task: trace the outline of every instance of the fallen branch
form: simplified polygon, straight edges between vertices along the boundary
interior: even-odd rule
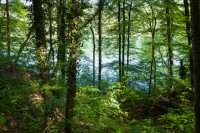
[[[53,122],[55,119],[54,117],[52,120],[45,129],[42,133],[45,133],[50,126]]]

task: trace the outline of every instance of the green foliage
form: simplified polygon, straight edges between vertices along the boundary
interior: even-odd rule
[[[119,104],[116,99],[115,94],[116,94],[118,90],[116,90],[112,87],[107,90],[106,94],[101,94],[101,92],[96,88],[88,86],[89,87],[80,87],[78,90],[76,103],[75,112],[75,124],[76,122],[75,128],[74,126],[76,132],[86,131],[89,132],[95,132],[99,133],[104,132],[126,132],[126,129],[123,128],[127,126],[126,125],[125,120],[126,122],[127,113],[122,111],[119,107]]]
[[[28,25],[29,21],[27,18],[27,12],[24,8],[24,4],[19,1],[21,0],[16,0],[12,3],[12,5],[10,1],[9,4],[10,19],[10,26],[11,44],[11,52],[16,54],[19,48],[21,43],[25,40],[28,29]],[[0,32],[1,34],[0,45],[2,44],[1,48],[1,52],[4,51],[5,53],[6,49],[6,45],[7,39],[6,31],[7,25],[6,27],[7,22],[6,18],[6,14],[4,13],[5,9],[6,8],[0,8],[0,19],[1,17],[0,24],[1,24],[0,28],[1,28]],[[1,5],[1,7],[4,7],[4,5]]]
[[[185,108],[177,109],[170,109],[168,113],[160,116],[159,118],[152,118],[141,120],[133,120],[129,122],[133,125],[134,132],[133,130],[133,133],[158,133],[162,132],[169,133],[184,133],[182,132],[189,133],[194,132],[194,111],[192,107],[183,107]]]
[[[117,98],[120,104],[120,107],[124,109],[129,110],[136,108],[138,106],[138,102],[141,100],[141,96],[140,98],[139,96],[133,89],[125,87],[126,86],[121,86],[121,85],[117,87],[120,89],[120,90],[117,96]]]
[[[1,127],[2,126],[9,130],[9,132],[16,131],[28,131],[32,130],[35,131],[39,131],[41,123],[35,118],[35,116],[39,117],[41,112],[39,108],[33,104],[28,94],[30,93],[31,89],[30,87],[26,86],[18,86],[20,87],[10,88],[4,88],[1,90],[0,97],[1,101],[0,110],[0,115],[1,120],[0,118]],[[26,122],[29,121],[28,123]]]
[[[158,119],[159,121],[160,127],[164,132],[164,130],[168,132],[173,132],[180,133],[184,132],[189,133],[194,132],[194,111],[192,107],[187,107],[185,106],[180,109],[174,110],[170,110],[169,113],[166,114],[161,116],[162,117]]]

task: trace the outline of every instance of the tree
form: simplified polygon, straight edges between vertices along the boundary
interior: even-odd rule
[[[166,0],[166,14],[167,30],[167,34],[166,32],[167,36],[167,41],[168,51],[168,55],[169,69],[168,67],[169,71],[169,77],[170,75],[169,80],[169,87],[172,88],[173,84],[172,77],[173,79],[173,55],[172,40],[172,22],[170,13],[171,13],[170,9],[171,5],[171,0]]]
[[[118,48],[119,54],[118,52],[119,58],[118,56],[119,60],[118,63],[119,61],[119,81],[121,81],[122,76],[122,72],[121,57],[121,11],[120,2],[121,4],[120,0],[118,0],[118,4],[117,2],[118,8]]]
[[[101,89],[101,85],[102,75],[102,12],[104,4],[104,1],[103,0],[99,0],[99,5],[98,6],[99,10],[98,17],[98,27],[99,41],[99,49],[98,47],[99,53],[99,67],[98,82],[98,88]]]
[[[32,1],[33,5],[33,9],[34,23],[35,33],[36,45],[37,51],[38,63],[39,61],[38,66],[40,73],[40,78],[42,81],[42,82],[41,86],[45,84],[49,84],[49,79],[48,62],[48,58],[46,44],[45,34],[44,17],[44,12],[42,6],[42,1],[34,0]],[[46,126],[47,120],[46,107],[45,105],[44,119],[44,127]],[[46,96],[46,95],[43,89],[42,92],[44,100],[44,104],[45,104]]]
[[[95,38],[94,30],[92,26],[91,25],[90,29],[92,33],[93,49],[93,85],[95,88],[95,53],[96,49]]]
[[[200,81],[200,33],[199,35],[200,31],[200,1],[198,0],[191,0],[191,12],[192,34],[192,42],[193,48],[192,46],[193,56],[193,61],[194,79],[195,97],[195,131],[196,133],[200,133],[200,83],[199,85]]]
[[[154,9],[152,4],[149,0],[148,2],[149,7],[150,6],[151,11],[151,15],[150,15],[151,17],[149,21],[149,27],[151,34],[151,54],[152,58],[151,56],[150,72],[149,90],[149,96],[151,95],[152,89],[152,78],[154,82],[154,87],[153,89],[157,88],[156,87],[156,65],[155,50],[155,39],[156,27],[157,21]]]
[[[11,50],[10,46],[11,48],[10,44],[11,46],[10,42],[11,44],[10,39],[10,20],[9,7],[9,2],[10,1],[6,0],[6,9],[7,23],[7,56],[10,57],[10,51],[11,53],[10,49]]]
[[[53,24],[52,26],[53,20],[53,16],[52,18],[53,14],[53,2],[54,1],[51,0],[47,1],[48,10],[47,8],[48,12],[47,10],[48,14],[49,24],[49,43],[50,47],[48,56],[48,60],[49,62],[52,56],[53,63],[53,66],[55,66],[54,54],[53,41]]]
[[[125,19],[126,21],[125,17],[126,19],[125,12],[125,0],[123,0],[123,6],[122,15],[123,19],[122,22],[123,20],[122,33],[122,77],[126,76],[125,75],[124,71],[125,61],[125,44],[126,40],[125,42],[126,37],[125,39],[126,35],[125,37],[126,32],[126,28]]]
[[[126,71],[126,76],[129,76],[128,73],[129,70],[128,69],[130,61],[130,57],[129,59],[130,55],[130,44],[131,32],[130,34],[131,30],[131,12],[133,7],[131,6],[133,6],[132,3],[133,5],[132,0],[129,6],[128,15],[128,32],[127,30],[128,34],[127,37],[128,35],[127,40],[127,71],[126,69],[127,73]]]
[[[65,19],[66,9],[65,5],[66,7],[66,1],[64,0],[59,0],[58,9],[58,16],[57,14],[58,21],[57,23],[58,27],[57,31],[58,35],[58,50],[57,59],[59,64],[61,64],[61,70],[63,81],[65,78],[66,72],[65,67],[66,69],[65,61],[66,63],[66,36],[65,32],[66,26],[65,21],[66,21]]]
[[[190,17],[189,10],[189,5],[188,0],[184,0],[184,6],[185,12],[184,16],[185,14],[185,18],[186,22],[185,20],[186,31],[188,43],[189,49],[190,47],[189,52],[189,62],[190,76],[190,80],[191,86],[194,86],[193,71],[193,65],[192,50],[192,44],[191,29]]]
[[[67,18],[68,22],[68,37],[69,35],[68,42],[69,42],[68,44],[69,52],[67,74],[67,92],[66,111],[65,115],[66,121],[65,133],[71,133],[72,131],[72,121],[73,117],[74,105],[75,100],[76,92],[77,68],[77,51],[79,44],[78,40],[79,38],[80,18],[79,20],[80,12],[80,4],[78,0],[70,0],[68,4]]]

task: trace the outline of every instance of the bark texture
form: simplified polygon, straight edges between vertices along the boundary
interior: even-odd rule
[[[10,44],[10,20],[9,7],[9,2],[10,1],[6,0],[6,9],[7,23],[7,56],[10,57],[11,48],[9,47],[11,47]]]
[[[103,88],[101,87],[102,73],[102,17],[103,3],[104,3],[103,0],[99,0],[99,7],[98,22],[98,27],[99,41],[99,49],[98,47],[99,53],[99,67],[98,82],[98,89],[99,89]]]
[[[151,58],[150,75],[149,88],[149,97],[152,93],[152,91],[156,89],[156,62],[155,51],[156,53],[155,48],[156,48],[155,44],[155,40],[156,28],[157,21],[154,11],[152,4],[151,5],[150,1],[148,1],[149,7],[150,5],[151,13],[151,20],[148,22],[150,22],[149,27],[150,25],[151,35],[151,42],[152,46],[150,47],[152,47],[151,54],[152,57]],[[153,81],[154,86],[152,89],[152,82]]]
[[[67,72],[67,94],[66,109],[66,113],[65,115],[66,119],[66,123],[65,132],[67,133],[71,133],[73,128],[72,120],[73,120],[74,105],[76,93],[76,83],[77,77],[76,79],[77,69],[77,51],[79,44],[78,40],[79,36],[79,14],[80,13],[79,10],[80,7],[79,2],[78,0],[72,0],[67,4],[69,4],[67,18],[69,21],[68,22],[69,28],[68,26],[69,39],[68,37],[69,47],[69,54]]]
[[[126,27],[125,22],[126,18],[125,20],[125,0],[123,0],[123,7],[122,14],[123,20],[122,35],[122,79],[125,75],[124,71],[125,61],[125,39],[126,35],[125,37],[126,32],[125,34],[126,30]]]
[[[59,42],[58,45],[58,53],[57,58],[58,62],[61,66],[61,72],[63,80],[65,79],[66,73],[66,69],[65,71],[66,67],[65,63],[66,61],[66,32],[65,34],[66,26],[65,20],[66,10],[66,4],[65,0],[59,0],[58,15],[58,42]]]
[[[191,28],[190,16],[189,11],[189,5],[188,0],[184,0],[185,15],[186,23],[185,21],[186,27],[186,32],[187,36],[188,44],[190,50],[189,51],[189,57],[190,65],[189,63],[190,75],[191,80],[190,78],[191,87],[192,86],[194,86],[193,70],[193,64],[192,49],[192,43]]]
[[[121,11],[120,7],[121,9],[120,4],[121,3],[120,0],[118,0],[118,42],[119,56],[119,81],[121,81],[122,76],[122,72],[121,57]]]
[[[169,71],[169,88],[172,88],[173,84],[173,79],[172,81],[173,77],[173,55],[172,40],[172,31],[171,33],[172,29],[172,23],[170,13],[170,8],[171,0],[166,0],[166,14],[167,30],[167,39],[168,53],[168,57],[169,69],[168,67]]]
[[[96,47],[95,40],[95,36],[93,27],[90,27],[92,33],[93,47],[93,85],[95,88],[95,55]]]
[[[34,25],[35,33],[36,43],[38,62],[38,68],[40,72],[40,77],[42,81],[42,85],[45,84],[49,84],[49,76],[48,63],[47,54],[46,43],[45,34],[44,17],[44,12],[42,6],[42,1],[34,0],[33,1],[33,9],[34,21]],[[44,120],[44,127],[46,126],[47,120],[46,107],[45,105]],[[42,92],[44,100],[44,103],[46,100],[46,94],[43,92]]]
[[[191,0],[191,13],[192,31],[192,39],[193,49],[192,47],[193,53],[193,61],[194,79],[195,97],[195,131],[196,133],[200,133],[200,1],[198,0]]]

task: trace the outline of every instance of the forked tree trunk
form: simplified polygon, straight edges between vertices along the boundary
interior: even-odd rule
[[[195,131],[196,133],[200,133],[200,1],[198,0],[191,0],[191,13],[192,31],[192,41],[193,49],[192,47],[193,53],[193,61],[194,75],[194,79],[195,97]]]

